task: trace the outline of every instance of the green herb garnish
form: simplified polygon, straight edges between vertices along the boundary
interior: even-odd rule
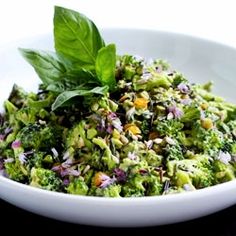
[[[32,65],[42,81],[47,86],[47,90],[57,92],[58,96],[52,106],[52,111],[62,106],[72,105],[67,101],[76,96],[85,96],[89,94],[99,94],[104,95],[108,90],[113,91],[116,85],[115,75],[116,59],[116,49],[114,43],[106,46],[95,24],[85,16],[75,11],[56,6],[55,8],[54,21],[54,31],[55,53],[30,49],[19,49],[24,58]]]

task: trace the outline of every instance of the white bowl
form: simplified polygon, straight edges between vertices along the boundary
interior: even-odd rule
[[[236,181],[233,181],[197,191],[172,195],[134,198],[109,198],[78,196],[47,191],[35,188],[21,184],[0,176],[0,197],[5,200],[17,206],[32,212],[59,220],[82,224],[104,226],[116,226],[120,227],[129,226],[139,227],[166,224],[184,221],[203,216],[220,210],[230,206],[236,203]],[[211,80],[215,81],[215,92],[227,98],[228,100],[236,102],[235,88],[236,84],[236,49],[209,41],[184,35],[155,31],[138,30],[116,29],[103,30],[103,35],[107,42],[115,42],[120,54],[129,53],[143,56],[149,58],[162,58],[167,60],[178,70],[184,73],[191,81],[200,82],[205,82]],[[25,87],[29,90],[35,89],[38,81],[37,76],[29,65],[22,59],[17,50],[17,47],[29,47],[47,49],[52,49],[52,37],[48,35],[14,43],[8,46],[0,48],[0,63],[1,67],[0,74],[0,102],[6,99],[14,82]]]

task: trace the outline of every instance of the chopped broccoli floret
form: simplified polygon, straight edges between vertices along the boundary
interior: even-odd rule
[[[186,122],[194,122],[196,120],[200,119],[200,115],[201,115],[199,108],[198,108],[194,106],[187,106],[184,110],[183,116],[181,117],[181,121],[185,123]]]
[[[144,151],[142,160],[146,160],[146,162],[147,162],[149,166],[153,166],[155,167],[160,166],[162,162],[163,156],[156,154],[157,153],[153,150],[147,150],[149,151]]]
[[[26,102],[27,94],[23,89],[24,88],[19,87],[18,85],[14,84],[12,90],[8,99],[11,103],[15,105],[16,107],[21,108],[24,104]]]
[[[122,186],[115,184],[113,184],[105,188],[96,188],[93,193],[95,196],[110,197],[120,197],[121,187]]]
[[[72,194],[81,195],[87,195],[89,188],[82,177],[78,177],[80,178],[76,178],[71,182],[67,188],[67,192]]]
[[[130,177],[129,181],[123,186],[123,190],[122,195],[123,193],[124,197],[137,197],[149,195],[150,196],[156,195],[160,195],[162,193],[163,189],[163,184],[160,183],[160,177],[158,176],[153,175],[149,173],[143,175],[139,174],[135,174],[135,175]]]
[[[35,113],[36,111],[28,107],[27,108],[23,108],[17,111],[15,116],[17,120],[21,122],[25,125],[31,124],[35,123],[36,119],[36,113]]]
[[[38,124],[29,124],[21,129],[16,138],[21,141],[23,148],[27,149],[44,150],[49,150],[53,147],[57,147],[59,143],[60,146],[60,141],[58,133],[58,130],[49,126],[44,127]]]
[[[33,168],[31,169],[30,178],[31,180],[30,185],[36,187],[48,190],[55,191],[61,191],[62,189],[62,182],[60,178],[56,176],[55,172],[53,172],[53,171],[41,168]]]
[[[226,164],[218,160],[215,160],[213,163],[214,178],[215,184],[226,182],[231,180],[235,179],[235,171],[232,165],[228,164]]]
[[[183,187],[185,184],[189,184],[194,186],[194,187],[198,189],[206,187],[213,185],[213,172],[207,159],[208,158],[201,159],[198,158],[194,159],[188,159],[177,161],[172,161],[168,162],[167,167],[169,176],[172,177],[172,181],[179,187]]]
[[[178,132],[180,132],[182,129],[184,125],[180,121],[174,120],[163,120],[161,121],[155,121],[154,123],[156,126],[156,131],[162,136],[177,136]]]
[[[92,143],[86,137],[86,133],[85,126],[86,126],[85,122],[80,122],[80,123],[75,125],[69,132],[66,142],[66,145],[69,149],[69,147],[73,147],[75,149],[80,149],[86,146],[86,147],[91,149],[92,147]]]
[[[32,152],[32,154],[28,154],[27,156],[28,164],[30,168],[34,167],[38,168],[40,167],[51,166],[53,162],[53,160],[52,156],[48,155],[44,155],[46,154],[43,152]]]
[[[104,150],[103,154],[101,159],[106,166],[107,166],[109,170],[111,170],[115,168],[116,164],[118,164],[119,161],[117,157],[113,155],[109,147],[106,143],[104,139],[100,138],[93,138],[92,142],[98,146],[103,150]]]
[[[165,150],[165,157],[167,161],[176,160],[180,160],[184,159],[184,157],[182,149],[179,144],[172,145],[168,144],[167,144],[164,150]]]
[[[138,83],[138,81],[134,83],[134,88],[136,91],[143,90],[149,91],[155,88],[161,87],[168,88],[171,86],[170,80],[169,80],[168,76],[156,74],[155,74],[145,83]]]
[[[183,75],[179,73],[175,73],[173,79],[173,84],[176,88],[179,84],[184,83],[188,83],[188,81]]]
[[[7,163],[5,163],[5,167],[7,175],[12,179],[16,181],[22,182],[26,180],[27,180],[28,174],[28,172],[26,168],[21,164],[19,160],[15,160],[15,161]]]
[[[200,151],[204,153],[209,154],[212,156],[214,156],[218,151],[220,149],[224,146],[224,138],[223,133],[218,130],[214,128],[213,128],[209,130],[203,128],[199,123],[195,123],[195,124],[193,127],[191,134],[192,135],[191,138],[193,143]]]

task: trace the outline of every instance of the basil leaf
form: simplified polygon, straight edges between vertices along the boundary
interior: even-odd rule
[[[66,91],[60,94],[56,99],[52,105],[52,109],[53,111],[62,106],[69,100],[74,97],[79,96],[83,96],[95,94],[105,95],[107,93],[108,89],[108,87],[106,86],[102,87],[96,87],[91,90],[81,89],[76,90],[72,91]]]
[[[76,82],[78,84],[85,83],[83,82],[87,83],[91,81],[96,81],[95,76],[96,78],[95,72],[86,70],[87,69],[82,68],[74,69],[72,68],[67,70],[69,71],[66,74],[67,81],[68,80],[72,82]]]
[[[112,90],[115,88],[116,82],[115,78],[116,60],[116,48],[114,44],[111,44],[107,46],[100,49],[97,56],[96,61],[95,67],[97,76],[99,80],[103,86],[108,85],[111,90]]]
[[[58,92],[62,92],[66,90],[71,90],[81,84],[86,83],[90,83],[97,84],[94,73],[83,68],[73,69],[73,67],[69,61],[65,60],[62,56],[58,56],[58,55],[52,52],[43,51],[28,49],[24,49],[20,48],[19,50],[23,56],[33,67],[40,78],[44,84],[48,85],[47,90]]]
[[[100,35],[98,30],[94,23],[85,16],[84,15],[72,10],[56,6],[55,5],[54,22],[54,36],[55,48],[57,53],[61,54],[72,62],[75,68],[82,67],[88,69],[93,69],[98,51],[98,50],[104,46],[104,42]]]
[[[23,57],[31,64],[42,81],[43,83],[47,85],[51,83],[56,80],[60,80],[61,77],[65,75],[66,71],[67,71],[62,61],[61,60],[55,53],[51,52],[36,50],[18,48]]]
[[[60,93],[65,92],[63,91],[72,90],[75,86],[76,88],[76,85],[72,83],[70,83],[66,81],[56,81],[56,82],[49,84],[46,88],[47,91],[51,91],[59,94]]]
[[[46,90],[58,93],[61,93],[65,91],[77,90],[81,88],[82,86],[83,88],[86,87],[87,89],[91,89],[97,86],[99,86],[99,83],[95,80],[88,77],[87,79],[85,78],[80,78],[79,80],[75,80],[73,79],[69,80],[69,81],[65,79],[60,81],[56,81],[51,84],[49,84],[46,88]],[[79,82],[79,83],[76,82],[80,81]]]

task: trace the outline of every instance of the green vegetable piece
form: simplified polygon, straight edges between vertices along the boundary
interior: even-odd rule
[[[57,147],[57,146],[60,142],[60,138],[59,134],[60,130],[48,126],[46,127],[41,127],[40,125],[36,124],[29,124],[23,128],[19,131],[16,137],[16,139],[20,140],[22,144],[22,147],[26,149],[32,149],[39,150],[37,149],[46,150],[50,149],[49,150],[53,147]]]
[[[124,145],[123,144],[119,139],[115,138],[111,138],[112,143],[119,149],[120,148]]]
[[[100,138],[94,138],[93,137],[92,142],[97,145],[102,149],[108,149],[109,151],[109,148],[106,143],[105,140],[99,137]]]
[[[132,80],[133,77],[136,73],[136,68],[130,65],[126,65],[128,66],[125,66],[124,71],[124,76],[126,80]]]
[[[95,67],[96,69],[96,73],[100,82],[104,87],[105,85],[109,86],[110,90],[114,90],[116,83],[115,77],[116,61],[116,49],[114,44],[111,44],[107,46],[100,49],[97,56],[96,61]]]
[[[202,88],[207,91],[210,92],[212,91],[213,82],[211,81],[207,82],[207,83],[202,85]]]
[[[6,163],[5,164],[6,173],[8,174],[9,178],[10,178],[16,181],[21,182],[25,180],[26,178],[27,180],[28,173],[26,169],[23,165],[22,166],[20,162],[17,158],[17,160],[14,161],[16,162]]]
[[[119,159],[115,156],[112,153],[109,147],[106,143],[105,140],[99,137],[100,138],[94,138],[93,137],[92,142],[97,145],[103,150],[105,150],[103,156],[102,155],[102,160],[106,166],[107,166],[109,170],[111,170],[119,163]]]
[[[167,76],[163,75],[155,74],[145,83],[143,83],[139,84],[138,81],[134,83],[134,87],[136,91],[143,90],[149,91],[155,88],[161,87],[168,88],[172,85],[171,84]]]
[[[72,147],[74,149],[79,149],[84,147],[85,146],[91,149],[93,145],[92,145],[91,141],[86,138],[85,125],[86,125],[84,121],[83,121],[78,124],[74,125],[74,126],[69,132],[68,136],[66,140],[66,147],[68,148]]]
[[[97,196],[106,197],[120,197],[121,187],[122,186],[118,185],[112,184],[114,185],[111,185],[106,188],[96,188],[93,195]]]
[[[8,100],[7,99],[4,103],[5,108],[8,115],[14,115],[17,110],[18,110],[16,106]]]
[[[56,99],[52,105],[52,109],[53,111],[62,106],[71,99],[78,96],[83,96],[96,94],[103,95],[107,93],[108,89],[108,87],[106,86],[102,87],[96,87],[90,90],[91,89],[86,90],[82,90],[66,91],[60,94]]]
[[[181,122],[193,122],[198,119],[200,119],[200,116],[201,114],[199,109],[195,107],[186,107],[188,108],[184,109],[184,112],[182,117],[181,118]]]
[[[17,125],[15,118],[15,113],[17,112],[18,108],[12,103],[8,100],[7,99],[4,103],[4,106],[6,111],[6,115],[8,119],[10,124],[15,126],[16,125]]]
[[[183,154],[182,149],[179,144],[171,145],[168,144],[165,148],[165,154],[166,158],[168,161],[175,160],[183,160],[184,158]]]
[[[142,162],[141,163],[132,167],[130,167],[130,171],[131,173],[127,181],[123,187],[123,189],[122,193],[123,193],[125,197],[130,197],[149,196],[160,195],[163,191],[163,184],[159,181],[161,181],[160,175],[155,171],[155,175],[152,173],[148,171],[148,167],[146,162]],[[140,175],[140,170],[147,170],[147,173],[142,175],[141,173]]]
[[[235,171],[232,165],[230,164],[226,164],[218,160],[215,160],[213,163],[214,178],[215,184],[217,184],[229,181],[235,179]]]
[[[33,168],[31,169],[30,178],[31,180],[30,185],[36,187],[52,191],[61,191],[62,187],[62,183],[61,179],[59,179],[53,171],[42,168]]]
[[[173,84],[176,88],[179,84],[184,83],[184,84],[188,83],[188,80],[185,78],[184,77],[182,74],[178,73],[176,73],[173,78]]]
[[[90,128],[89,130],[88,128],[87,135],[88,140],[89,139],[93,139],[97,134],[97,130],[94,128]]]
[[[179,121],[172,119],[174,120],[166,120],[160,121],[156,120],[154,123],[156,126],[156,131],[162,136],[177,136],[179,132],[183,129],[184,125]]]
[[[45,153],[43,152],[34,152],[33,154],[29,156],[29,154],[27,159],[28,161],[28,167],[32,168],[34,167],[39,168],[44,167],[44,159]]]
[[[151,166],[156,167],[161,165],[162,163],[163,156],[156,154],[157,153],[153,150],[147,150],[149,151],[145,151],[143,158],[143,159],[147,161],[148,165]]]
[[[212,185],[213,185],[213,172],[209,162],[204,155],[199,157],[196,157],[196,159],[188,159],[177,161],[170,161],[167,163],[167,167],[168,175],[173,178],[173,180],[175,183],[177,187],[183,187],[183,185],[187,183],[194,186],[194,187],[198,189],[208,187]]]
[[[65,65],[64,64],[61,60],[55,53],[51,52],[41,51],[37,50],[27,49],[20,48],[19,50],[22,55],[34,68],[36,72],[44,84],[48,85],[54,82],[59,80],[65,75],[66,71]]]
[[[28,107],[20,109],[16,113],[15,118],[21,122],[25,125],[31,124],[35,122],[36,120],[36,111],[33,109],[31,109]]]
[[[74,66],[78,68],[82,67],[88,69],[94,69],[96,59],[99,49],[104,46],[104,42],[100,35],[98,30],[94,23],[85,16],[84,15],[72,10],[57,6],[56,5],[54,15],[54,34],[55,48],[57,53],[61,54],[72,62]]]
[[[67,190],[68,193],[79,195],[87,195],[89,188],[85,182],[84,181],[82,177],[78,177],[80,178],[75,178],[69,185],[66,190]]]
[[[200,150],[202,150],[203,153],[213,155],[218,152],[219,149],[223,148],[224,144],[224,142],[223,133],[216,129],[207,130],[201,127],[201,125],[197,122],[196,122],[191,132],[191,138],[194,145]]]
[[[8,100],[18,108],[21,108],[23,104],[24,104],[27,97],[27,93],[24,90],[24,89],[15,84],[14,84],[11,92],[9,96]]]
[[[175,177],[176,181],[176,185],[180,187],[182,187],[186,184],[188,184],[192,185],[192,180],[190,178],[189,174],[187,172],[180,170],[178,170],[178,173],[177,171]]]
[[[36,101],[32,99],[28,98],[27,103],[27,105],[31,108],[35,109],[36,110],[41,110],[39,109],[50,107],[55,98],[51,93],[48,97],[42,100],[36,100]]]
[[[204,99],[207,101],[211,101],[224,102],[224,99],[209,92],[203,88],[202,88],[199,86],[195,86],[194,89],[196,92],[198,94]]]

